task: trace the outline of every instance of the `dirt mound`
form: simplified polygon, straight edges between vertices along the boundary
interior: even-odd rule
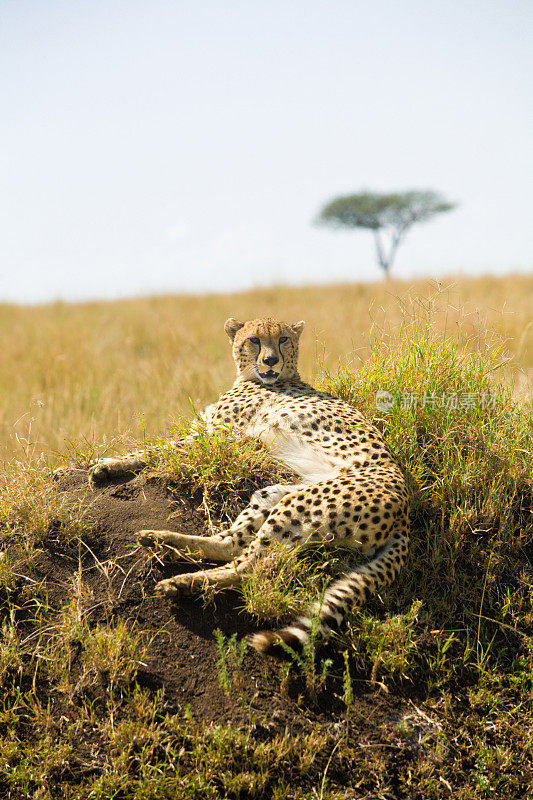
[[[154,585],[163,577],[200,568],[188,563],[164,565],[136,545],[134,533],[143,528],[172,530],[197,534],[207,533],[208,525],[205,515],[194,499],[178,494],[160,478],[140,476],[120,480],[95,488],[89,486],[87,472],[79,470],[65,477],[58,484],[58,491],[74,503],[81,499],[90,526],[74,550],[53,536],[47,537],[32,558],[30,579],[44,583],[50,605],[59,610],[71,600],[73,580],[81,573],[84,587],[90,594],[90,622],[92,627],[101,622],[112,624],[123,619],[131,628],[141,632],[149,645],[145,660],[136,677],[139,684],[153,691],[164,689],[165,708],[172,713],[190,713],[196,720],[211,723],[250,724],[250,717],[274,721],[276,729],[283,730],[287,724],[294,726],[300,716],[297,707],[287,707],[290,694],[295,698],[305,688],[296,674],[280,694],[280,663],[262,658],[250,647],[245,653],[241,671],[239,691],[248,701],[245,705],[233,702],[220,685],[219,654],[214,633],[218,628],[227,638],[236,633],[240,639],[259,629],[260,625],[243,607],[243,598],[238,590],[226,590],[206,599],[200,596],[175,601],[153,597]],[[311,714],[335,719],[342,708],[341,702],[329,696],[325,708],[318,707]],[[309,727],[310,715],[308,709],[301,716],[301,724]],[[361,698],[361,704],[366,709],[366,700]]]
[[[159,477],[141,475],[95,488],[89,486],[87,473],[79,470],[58,481],[57,490],[74,512],[81,501],[86,523],[80,536],[66,537],[59,523],[52,525],[30,553],[20,537],[12,537],[5,551],[15,570],[16,579],[7,590],[7,599],[26,651],[17,681],[48,711],[46,736],[39,716],[30,724],[22,716],[16,727],[20,751],[41,746],[39,737],[60,750],[68,740],[69,759],[58,772],[53,749],[41,772],[47,777],[26,779],[24,755],[9,756],[23,775],[0,772],[0,795],[26,799],[46,784],[53,799],[68,796],[77,797],[112,796],[93,794],[87,781],[111,781],[108,764],[117,756],[112,739],[137,725],[134,683],[125,684],[112,702],[106,670],[83,681],[83,643],[77,639],[75,614],[65,639],[69,682],[66,688],[34,664],[47,662],[46,641],[58,630],[63,612],[82,600],[82,619],[92,632],[118,630],[121,625],[148,645],[140,664],[135,657],[134,681],[158,708],[151,735],[165,738],[170,748],[186,728],[188,732],[176,754],[155,748],[148,766],[171,781],[194,781],[197,768],[211,776],[213,757],[220,759],[219,793],[193,794],[199,797],[271,797],[271,787],[285,785],[285,773],[308,789],[322,785],[324,769],[340,788],[362,780],[352,773],[341,747],[352,736],[357,746],[349,758],[364,765],[366,750],[383,735],[396,741],[396,728],[408,709],[407,700],[384,693],[354,674],[354,695],[350,707],[354,722],[348,722],[343,697],[343,659],[332,649],[327,689],[313,694],[299,670],[262,657],[248,647],[236,671],[228,658],[225,690],[215,631],[220,630],[227,639],[236,633],[240,641],[260,626],[245,609],[242,594],[236,590],[176,601],[154,598],[153,589],[160,578],[196,568],[189,563],[164,566],[135,543],[135,533],[142,528],[169,529],[190,533],[207,533],[208,524],[199,500],[179,493]],[[136,742],[124,764],[124,776],[115,780],[130,782],[120,797],[138,796],[135,787],[151,787],[156,798],[155,779],[136,774]],[[229,789],[235,780],[250,781],[252,773],[265,785],[245,795]],[[226,741],[227,757],[217,750],[228,728],[238,738]],[[9,685],[11,669],[8,663],[3,679]],[[193,797],[189,787],[175,797]],[[17,703],[18,691],[11,691],[9,702]],[[38,620],[33,608],[40,607],[45,616]],[[419,744],[406,748],[414,758]],[[176,758],[181,777],[175,778]],[[147,731],[145,718],[138,730]],[[25,788],[12,794],[13,786]]]
[[[236,632],[241,637],[257,629],[250,615],[242,611],[243,599],[237,591],[219,593],[209,603],[199,597],[174,602],[153,598],[153,588],[158,580],[181,571],[191,571],[195,567],[186,563],[167,566],[160,564],[135,544],[135,532],[143,528],[172,530],[198,534],[206,531],[206,520],[190,499],[176,498],[161,479],[141,476],[92,489],[88,486],[87,473],[77,472],[60,481],[58,490],[77,500],[82,495],[91,527],[90,533],[83,536],[78,561],[71,551],[63,551],[48,540],[32,560],[32,578],[37,581],[45,580],[50,602],[57,608],[68,602],[72,589],[72,580],[81,566],[84,585],[91,592],[91,624],[122,619],[142,632],[149,645],[145,664],[137,674],[138,683],[155,690],[163,687],[167,708],[180,712],[188,706],[193,716],[209,722],[225,721],[234,714],[219,683],[218,654],[214,631],[219,628],[227,637]],[[245,656],[243,671],[247,677],[247,691],[254,696],[253,705],[260,709],[264,701],[272,711],[272,698],[262,698],[254,687],[265,663],[251,650]]]
[[[472,682],[468,675],[457,677],[453,695],[444,688],[429,699],[424,688],[408,677],[384,684],[373,679],[371,660],[351,647],[349,698],[341,643],[331,644],[320,656],[329,658],[327,678],[315,692],[301,670],[264,658],[248,647],[237,672],[229,664],[225,691],[215,631],[242,639],[260,627],[245,609],[242,594],[236,590],[216,593],[213,597],[172,600],[153,597],[155,582],[176,572],[195,569],[189,562],[166,567],[135,544],[135,533],[142,528],[167,529],[197,534],[209,532],[201,499],[176,490],[159,477],[142,475],[92,489],[85,471],[76,471],[58,482],[57,490],[76,516],[80,501],[87,521],[79,535],[66,535],[59,519],[48,526],[31,550],[17,534],[3,542],[15,577],[4,582],[2,607],[24,645],[18,655],[8,640],[2,656],[5,715],[0,718],[0,734],[9,738],[0,768],[0,795],[16,800],[103,797],[252,798],[324,796],[336,800],[359,796],[427,798],[442,795],[423,777],[443,774],[444,786],[465,785],[473,798],[485,775],[478,767],[472,780],[471,736],[486,736],[485,705],[473,706],[470,697]],[[113,690],[103,667],[82,672],[100,631],[118,631],[121,625],[147,645],[140,664],[132,654],[133,678]],[[77,637],[75,616],[69,615],[63,651],[46,649],[61,625],[62,614],[80,602],[83,621],[94,636]],[[522,797],[530,779],[530,768],[521,762],[512,772],[514,789],[504,796]],[[512,718],[494,738],[494,747],[522,734]],[[68,684],[49,664],[52,653],[68,660]]]

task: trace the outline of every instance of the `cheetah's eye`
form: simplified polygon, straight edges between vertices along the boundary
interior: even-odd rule
[[[285,342],[289,339],[288,338],[287,336],[283,336],[279,338],[279,342],[280,344]]]
[[[257,337],[250,337],[249,341],[254,344],[256,345],[260,344],[260,339]]]

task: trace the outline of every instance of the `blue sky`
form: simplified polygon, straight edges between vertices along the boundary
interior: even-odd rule
[[[173,0],[0,0],[0,181],[0,301],[39,302],[54,299],[113,298],[147,293],[227,291],[271,284],[379,279],[371,238],[367,233],[337,232],[311,225],[321,206],[338,193],[432,187],[460,204],[460,209],[413,230],[399,252],[394,274],[401,278],[533,269],[531,190],[533,141],[531,97],[533,5],[521,0],[433,3],[422,0],[360,2],[300,0],[257,1]]]

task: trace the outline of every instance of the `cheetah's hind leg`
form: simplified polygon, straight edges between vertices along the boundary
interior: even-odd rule
[[[199,593],[210,587],[217,589],[224,589],[238,586],[241,582],[242,576],[250,571],[253,567],[257,558],[258,547],[259,541],[255,540],[247,549],[225,566],[178,575],[160,581],[155,588],[156,597],[178,598]]]
[[[273,507],[287,494],[301,487],[277,484],[254,492],[247,507],[239,515],[230,528],[214,536],[187,535],[165,530],[142,530],[137,535],[137,540],[141,546],[156,551],[168,561],[178,561],[187,558],[211,561],[229,562],[245,550],[254,539],[257,532]]]
[[[137,535],[137,541],[142,546],[156,552],[166,560],[173,561],[178,561],[188,557],[193,559],[202,560],[227,562],[232,560],[234,553],[233,543],[230,537],[188,535],[166,530],[141,530]]]

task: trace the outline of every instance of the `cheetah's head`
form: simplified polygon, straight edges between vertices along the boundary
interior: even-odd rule
[[[233,346],[233,356],[235,361],[238,381],[253,381],[271,385],[283,380],[298,379],[298,342],[305,323],[301,321],[291,325],[268,318],[257,319],[243,323],[230,317],[226,322],[224,328]]]

